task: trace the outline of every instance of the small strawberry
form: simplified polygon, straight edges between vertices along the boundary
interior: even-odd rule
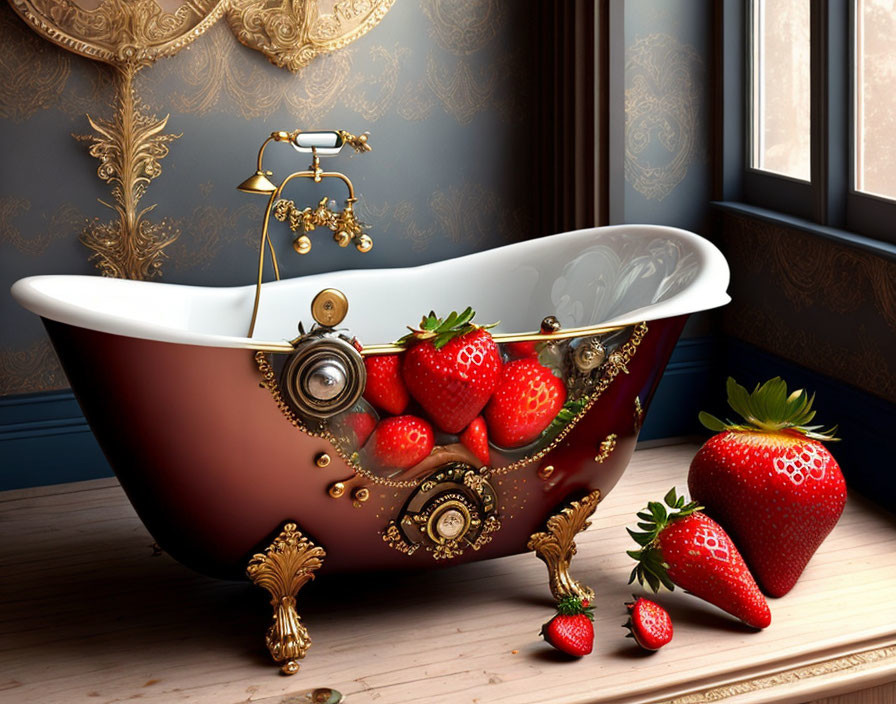
[[[371,413],[361,411],[350,413],[347,419],[347,425],[352,432],[355,440],[354,447],[361,447],[366,443],[377,424],[376,416]]]
[[[565,383],[535,359],[523,359],[511,362],[506,365],[499,385],[485,410],[485,417],[492,441],[500,447],[512,448],[526,445],[536,439],[552,422],[563,407],[567,394]]]
[[[364,358],[367,376],[363,397],[373,405],[392,415],[401,415],[407,407],[410,399],[407,389],[401,376],[401,356],[396,354],[368,356]]]
[[[700,420],[709,429],[720,432],[703,445],[691,463],[688,481],[689,490],[725,528],[737,543],[763,591],[772,597],[782,596],[792,589],[816,550],[837,523],[846,503],[846,485],[838,464],[821,442],[834,440],[834,429],[823,431],[819,425],[809,425],[815,414],[811,408],[813,400],[803,389],[788,394],[786,383],[777,377],[749,392],[729,377],[727,384],[729,406],[746,420],[745,424],[725,423],[706,413],[700,413]]]
[[[487,430],[485,422],[481,416],[477,416],[463,432],[460,436],[461,443],[467,447],[485,467],[490,464],[490,452],[488,442]]]
[[[594,639],[593,616],[593,609],[588,602],[574,596],[569,596],[560,600],[557,605],[557,614],[550,621],[543,625],[541,633],[546,642],[564,653],[577,657],[581,657],[592,652]]]
[[[488,401],[501,376],[502,362],[497,345],[484,327],[470,323],[475,313],[469,308],[459,314],[453,311],[444,321],[431,313],[421,321],[421,327],[401,339],[410,346],[403,355],[402,375],[408,390],[443,431],[454,434],[459,433],[473,421]]]
[[[771,616],[767,603],[733,542],[717,523],[698,510],[702,508],[695,502],[685,504],[684,497],[678,497],[673,487],[664,498],[668,511],[660,502],[650,502],[646,509],[637,514],[642,532],[627,531],[642,548],[626,553],[638,562],[632,571],[629,582],[646,583],[655,593],[663,585],[672,590],[676,585],[733,615],[754,628],[765,628],[770,624]]]
[[[504,344],[504,350],[511,359],[524,359],[526,358],[537,359],[539,353],[538,346],[543,343],[536,341],[523,341],[519,342],[512,342]]]
[[[665,609],[656,603],[645,598],[633,596],[634,601],[626,604],[629,614],[629,620],[623,627],[630,631],[627,637],[632,637],[641,648],[651,651],[656,651],[670,641],[673,636],[673,628],[671,619]]]
[[[380,421],[364,448],[367,457],[379,466],[400,469],[407,469],[419,463],[430,454],[434,446],[434,438],[433,431],[429,423],[422,419],[411,415],[404,415],[386,418]]]

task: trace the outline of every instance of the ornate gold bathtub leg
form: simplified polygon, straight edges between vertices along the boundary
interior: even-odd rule
[[[535,533],[530,537],[527,548],[535,551],[537,557],[545,562],[549,571],[550,589],[554,598],[558,600],[570,596],[576,596],[591,601],[594,597],[594,591],[576,580],[568,573],[572,558],[576,553],[575,536],[590,526],[589,520],[601,498],[600,492],[596,490],[579,500],[573,502],[547,520],[546,531]]]
[[[271,604],[274,609],[273,623],[266,633],[266,644],[275,662],[282,663],[281,672],[290,675],[300,670],[298,660],[303,659],[312,642],[295,608],[296,602],[295,597],[304,584],[314,578],[314,571],[320,567],[326,554],[323,548],[317,546],[299,531],[295,523],[287,523],[272,544],[262,553],[255,554],[249,561],[247,575],[256,585],[264,588],[272,595]]]

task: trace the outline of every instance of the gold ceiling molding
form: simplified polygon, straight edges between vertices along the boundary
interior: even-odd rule
[[[232,0],[225,16],[237,40],[248,47],[264,54],[274,65],[296,72],[304,68],[318,55],[335,51],[344,47],[366,33],[379,23],[393,4],[394,0]]]
[[[690,164],[706,154],[702,125],[702,101],[705,73],[702,59],[694,47],[681,43],[669,34],[657,33],[640,38],[626,49],[625,132],[625,156],[624,169],[626,181],[647,199],[661,201],[686,177]]]
[[[504,4],[498,0],[428,0],[421,6],[431,24],[430,34],[442,48],[456,55],[469,55],[480,50],[495,38],[502,23]]]
[[[170,0],[102,0],[98,3],[88,0],[8,0],[16,12],[39,34],[68,50],[118,67],[129,64],[148,65],[159,59],[173,55],[200,35],[222,16],[227,0],[187,0],[170,12],[165,10],[160,3],[168,7],[176,4]]]

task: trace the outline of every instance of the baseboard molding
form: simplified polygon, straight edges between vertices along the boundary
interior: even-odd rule
[[[23,488],[112,476],[112,472],[82,415],[71,391],[61,391],[0,398],[0,455],[3,459],[0,475],[0,490]],[[709,372],[717,369],[723,345],[718,337],[709,336],[679,340],[652,402],[639,440],[646,442],[693,435],[698,432],[697,413],[706,406],[710,394],[719,394],[718,374]]]

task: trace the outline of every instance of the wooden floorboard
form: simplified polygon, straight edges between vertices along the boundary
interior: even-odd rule
[[[580,538],[574,574],[597,589],[595,654],[578,661],[567,661],[541,641],[537,630],[552,615],[544,566],[530,554],[423,573],[324,577],[302,590],[299,608],[314,643],[298,675],[283,678],[271,664],[262,640],[271,615],[264,593],[246,584],[215,581],[194,573],[153,550],[153,543],[113,479],[0,493],[0,701],[20,703],[181,702],[295,704],[310,687],[332,687],[345,693],[347,702],[438,703],[618,702],[805,701],[896,681],[896,520],[852,496],[841,522],[816,555],[797,587],[783,599],[771,600],[773,626],[757,634],[695,598],[678,592],[661,597],[674,619],[676,637],[670,645],[652,656],[639,653],[623,635],[624,604],[633,590],[626,582],[632,563],[624,551],[633,545],[623,529],[648,499],[659,498],[673,483],[683,489],[693,444],[637,451],[624,479],[599,507],[592,528]]]

